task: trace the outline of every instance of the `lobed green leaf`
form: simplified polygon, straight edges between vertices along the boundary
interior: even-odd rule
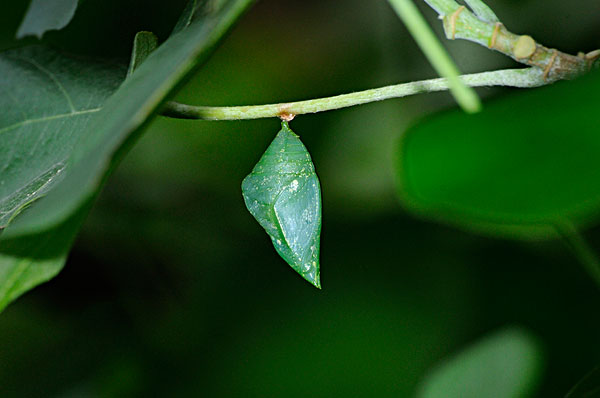
[[[111,168],[124,152],[135,140],[169,94],[173,93],[179,84],[194,71],[196,67],[206,60],[219,41],[245,9],[251,4],[251,0],[229,0],[220,3],[222,7],[213,9],[213,13],[204,13],[200,19],[196,19],[185,29],[171,37],[151,54],[130,78],[126,80],[97,113],[91,118],[86,130],[93,133],[82,134],[70,153],[69,162],[65,165],[64,176],[60,182],[56,184],[43,200],[38,202],[14,222],[11,229],[5,232],[13,236],[36,233],[58,224],[70,216],[81,204],[94,195]]]
[[[107,176],[169,95],[206,59],[252,0],[227,0],[218,2],[207,2],[211,7],[202,9],[187,27],[171,37],[147,58],[131,77],[118,87],[125,74],[123,68],[66,57],[42,47],[25,48],[0,55],[0,90],[6,94],[0,97],[0,104],[5,111],[0,115],[0,133],[7,138],[0,140],[0,159],[3,163],[0,178],[0,226],[7,227],[0,237],[0,266],[4,266],[0,278],[0,302],[3,306],[25,291],[55,275],[63,265],[78,224],[71,221],[84,217],[89,203],[93,201]]]
[[[46,47],[33,46],[8,51],[0,54],[0,105],[0,202],[0,229],[5,228],[21,210],[51,190],[63,178],[73,152],[84,135],[90,134],[88,128],[93,116],[98,113],[109,96],[113,94],[125,77],[124,68],[115,64],[85,60],[63,55]]]

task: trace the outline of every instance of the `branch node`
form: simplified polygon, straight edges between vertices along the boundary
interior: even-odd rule
[[[589,52],[583,56],[583,57],[587,63],[588,70],[592,70],[591,69],[595,61],[597,61],[600,57],[600,49]]]
[[[536,42],[531,36],[527,35],[521,35],[517,40],[515,44],[514,43],[513,53],[516,58],[520,60],[529,58],[535,53],[537,46]]]
[[[546,81],[547,80],[550,73],[558,55],[558,51],[555,49],[554,48],[553,53],[548,63],[548,64],[544,70],[543,77],[544,81]]]
[[[488,47],[491,48],[495,48],[496,43],[500,28],[502,27],[502,23],[501,22],[497,22],[494,27],[493,33],[490,40]]]
[[[456,31],[456,22],[461,13],[465,10],[466,6],[460,6],[455,12],[450,15],[450,31],[451,29],[450,39],[453,40],[455,39]]]
[[[281,120],[286,122],[290,122],[294,119],[296,115],[285,111],[283,111],[278,115]]]

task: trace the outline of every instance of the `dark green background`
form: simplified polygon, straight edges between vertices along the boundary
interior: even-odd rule
[[[311,152],[323,191],[322,291],[317,291],[295,274],[275,253],[266,235],[243,206],[240,185],[279,128],[278,121],[206,122],[157,119],[110,180],[88,219],[63,272],[57,278],[19,299],[0,315],[0,397],[152,396],[267,397],[348,396],[409,397],[426,371],[443,358],[489,332],[508,325],[522,325],[538,337],[545,351],[546,366],[539,397],[561,397],[586,372],[600,362],[599,290],[560,242],[522,242],[485,237],[418,218],[403,210],[395,187],[394,156],[402,133],[423,116],[455,106],[449,94],[441,93],[297,118],[291,125]],[[194,104],[229,105],[297,100],[335,94],[436,75],[385,1],[264,1],[259,1],[203,69],[184,88],[177,99]],[[72,52],[127,60],[134,33],[151,29],[164,41],[185,2],[84,0],[69,28],[46,35],[46,41]],[[565,3],[558,0],[497,0],[489,2],[511,31],[530,33],[541,42],[574,53],[600,47],[599,4],[594,0]],[[464,73],[511,66],[513,62],[467,41],[446,43]],[[0,5],[1,47],[8,48],[28,2]],[[482,97],[518,95],[518,90],[483,89]],[[585,231],[592,245],[600,249],[600,228]],[[439,33],[433,11],[423,8]]]

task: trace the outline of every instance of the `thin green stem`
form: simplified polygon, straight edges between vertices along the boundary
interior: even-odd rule
[[[175,118],[213,120],[243,120],[276,117],[288,117],[303,114],[320,112],[344,108],[389,99],[403,97],[423,93],[449,90],[450,85],[447,79],[438,78],[427,80],[400,84],[330,97],[295,102],[247,106],[219,107],[186,105],[175,102],[168,102],[163,110],[162,115]],[[472,87],[495,86],[506,86],[526,88],[535,87],[547,84],[544,80],[541,71],[536,68],[528,68],[524,69],[510,69],[465,75],[460,77],[463,83]]]
[[[449,87],[456,100],[464,110],[471,113],[481,110],[481,103],[476,93],[462,82],[459,77],[460,72],[415,5],[412,0],[387,0],[402,20],[421,49],[439,75],[448,79]]]
[[[494,23],[499,22],[499,20],[495,13],[481,0],[464,0],[467,4],[479,18],[485,21]]]
[[[431,7],[440,15],[448,15],[452,14],[455,10],[459,8],[460,6],[456,1],[452,0],[423,0]]]
[[[600,261],[597,255],[589,245],[575,226],[569,221],[555,223],[555,228],[557,232],[576,257],[584,267],[587,272],[598,285],[600,288]]]
[[[465,0],[475,13],[453,0],[424,0],[441,16],[448,39],[460,38],[470,40],[510,56],[532,68],[494,71],[456,77],[458,71],[411,0],[388,0],[405,22],[411,32],[440,74],[447,78],[426,80],[389,86],[331,97],[294,102],[263,105],[223,107],[197,106],[168,102],[162,112],[164,116],[176,118],[214,120],[240,120],[277,117],[290,120],[295,115],[328,111],[378,101],[428,92],[452,90],[462,107],[473,111],[479,107],[479,100],[472,90],[467,87],[494,86],[535,87],[553,83],[558,80],[573,78],[587,71],[600,60],[600,50],[574,56],[544,47],[528,36],[520,36],[509,32],[482,0]]]

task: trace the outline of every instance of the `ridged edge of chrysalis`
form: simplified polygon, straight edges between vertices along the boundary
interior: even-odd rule
[[[242,182],[242,193],[247,209],[266,231],[279,255],[297,272],[305,279],[316,287],[321,289],[319,256],[320,248],[321,216],[321,199],[320,184],[309,153],[298,137],[284,121],[280,130],[252,171]]]

